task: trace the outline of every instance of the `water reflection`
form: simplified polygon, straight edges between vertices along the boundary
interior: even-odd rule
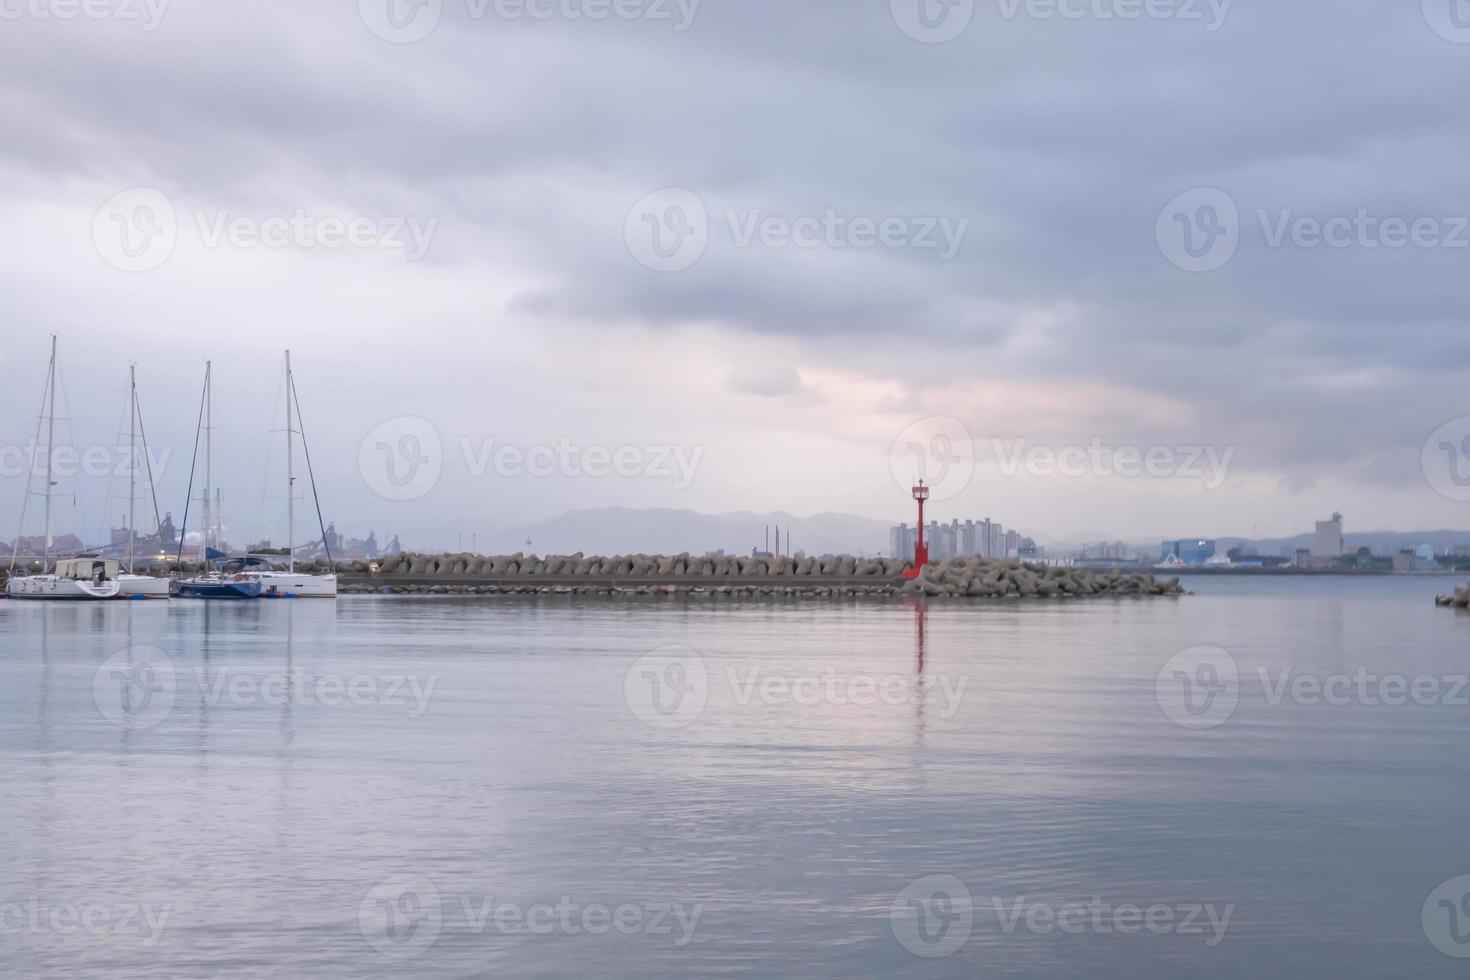
[[[0,602],[0,818],[11,831],[0,854],[0,882],[63,903],[117,889],[117,903],[154,899],[179,909],[159,947],[46,934],[0,944],[0,975],[196,977],[201,963],[234,965],[242,975],[462,977],[498,973],[542,975],[854,975],[1173,976],[1186,961],[1200,976],[1432,975],[1440,955],[1420,935],[1419,903],[1462,859],[1470,719],[1463,710],[1357,711],[1248,702],[1231,723],[1204,735],[1177,730],[1155,703],[1154,674],[1173,651],[1207,640],[1235,650],[1246,672],[1290,657],[1305,670],[1340,663],[1383,671],[1463,672],[1464,620],[1435,614],[1409,581],[1401,604],[1369,606],[1346,593],[1286,600],[1277,591],[1225,600],[993,606],[922,602],[740,605],[359,600],[242,604],[168,603],[44,609]],[[902,887],[935,872],[952,873],[983,896],[1208,900],[1238,903],[1238,929],[1208,958],[1158,939],[1001,932],[992,915],[962,952],[939,964],[919,960],[895,942],[887,910]],[[694,943],[677,949],[659,937],[471,934],[457,917],[434,947],[405,968],[367,948],[358,926],[359,902],[373,884],[404,873],[432,878],[447,896],[513,895],[526,901],[707,902]],[[757,666],[773,676],[899,676],[930,696],[871,709],[716,700],[696,725],[668,735],[635,723],[624,697],[627,663],[665,644],[701,650],[713,670]],[[204,670],[259,678],[266,674],[437,678],[437,692],[423,714],[390,703],[340,704],[186,692]],[[179,672],[175,709],[155,727],[129,731],[100,716],[91,686],[100,663],[128,647],[166,652]],[[973,680],[962,710],[950,712],[938,684],[964,676]]]
[[[914,691],[923,693],[925,683],[927,624],[927,601],[921,596],[910,600],[914,615],[915,677]],[[924,713],[926,697],[921,693],[915,699],[916,724],[915,731],[915,743],[922,746],[924,739]]]
[[[210,708],[206,694],[206,684],[212,675],[211,664],[211,649],[214,630],[215,603],[205,600],[196,600],[202,620],[202,628],[200,632],[200,663],[194,676],[201,681],[195,685],[198,689],[198,727],[196,743],[196,750],[201,768],[207,763],[209,743]]]

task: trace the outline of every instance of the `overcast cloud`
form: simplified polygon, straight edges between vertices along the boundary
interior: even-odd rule
[[[50,332],[60,335],[72,443],[115,444],[128,361],[136,361],[155,452],[173,447],[159,486],[165,510],[182,511],[204,359],[215,361],[218,472],[233,540],[280,533],[278,367],[290,346],[326,515],[351,534],[402,532],[407,543],[452,545],[455,533],[528,524],[570,508],[610,505],[909,516],[893,445],[917,424],[932,479],[949,481],[936,517],[990,517],[1043,534],[1293,534],[1340,508],[1352,529],[1467,527],[1457,470],[1433,471],[1441,425],[1470,414],[1470,341],[1461,327],[1470,259],[1470,16],[1459,1],[1221,0],[616,0],[344,0],[300,5],[187,0],[0,0],[0,278],[5,298],[0,446],[24,447],[33,436]],[[1100,450],[1228,451],[1228,472],[1125,474],[1098,463]],[[96,535],[121,509],[94,477],[64,517]],[[1088,459],[1079,475],[1013,461],[1035,446]],[[13,526],[26,478],[6,470],[0,519]],[[932,440],[949,422],[957,419],[975,450]]]

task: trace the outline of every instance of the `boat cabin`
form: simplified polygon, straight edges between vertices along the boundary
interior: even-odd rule
[[[116,580],[120,572],[120,562],[110,559],[84,557],[58,560],[55,567],[55,576],[62,579],[92,582],[95,586],[107,581]]]

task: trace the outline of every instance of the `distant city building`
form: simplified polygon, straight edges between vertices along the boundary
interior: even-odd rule
[[[132,541],[132,549],[141,554],[174,550],[178,540],[177,529],[173,523],[171,513],[167,513],[162,520],[161,526],[152,533],[140,534],[134,529],[128,529],[126,517],[123,519],[121,527],[110,528],[110,544],[105,548],[100,549],[101,553],[108,555],[121,555],[127,553]]]
[[[916,528],[911,527],[905,523],[890,529],[890,555],[894,557],[912,557],[916,546],[917,534]]]
[[[1078,556],[1081,561],[1108,560],[1127,560],[1129,556],[1127,547],[1121,542],[1094,544],[1084,544]]]
[[[1439,565],[1433,546],[1426,543],[1420,545],[1414,550],[1404,549],[1394,556],[1392,562],[1392,567],[1395,572],[1427,572],[1437,570]]]
[[[1335,512],[1329,520],[1316,522],[1313,548],[1311,552],[1312,564],[1330,565],[1344,552],[1343,525],[1343,515]]]
[[[942,525],[936,522],[931,522],[926,530],[926,541],[929,548],[931,559],[944,560],[955,557],[959,552],[958,529],[958,520],[949,525]]]
[[[925,542],[932,560],[945,560],[955,557],[972,557],[1001,558],[1017,555],[1025,542],[1031,541],[1013,530],[1006,530],[1002,525],[987,518],[980,520],[952,521],[946,525],[930,521],[924,528]],[[896,557],[908,557],[913,554],[917,541],[917,528],[904,523],[890,528],[889,553]],[[1030,547],[1035,550],[1034,542],[1030,542]]]
[[[1160,558],[1162,563],[1169,563],[1193,565],[1203,565],[1216,555],[1216,544],[1214,540],[1201,539],[1187,540],[1182,539],[1162,542]]]

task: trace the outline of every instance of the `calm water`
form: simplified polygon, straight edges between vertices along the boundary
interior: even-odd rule
[[[1187,599],[988,606],[834,602],[568,601],[343,598],[336,603],[0,604],[0,975],[75,978],[617,976],[1464,977],[1470,949],[1470,883],[1441,884],[1470,871],[1470,696],[1470,617],[1430,605],[1447,580],[1193,580]]]

